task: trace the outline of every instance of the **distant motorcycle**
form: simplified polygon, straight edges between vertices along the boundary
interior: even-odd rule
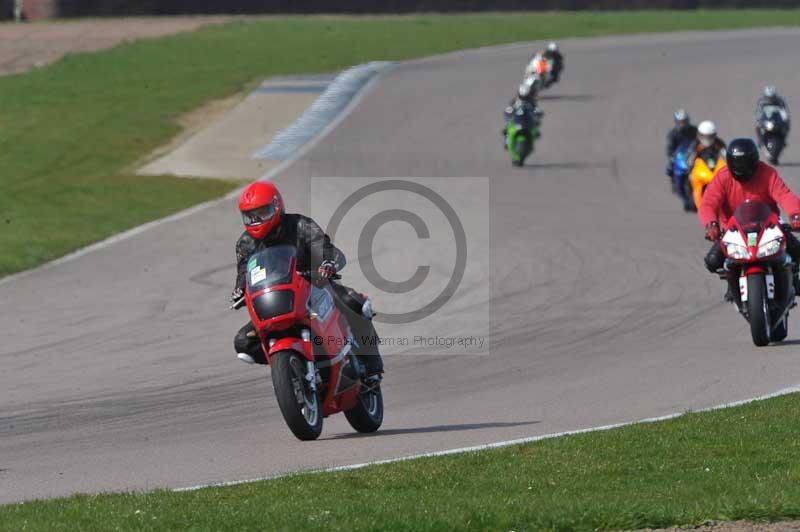
[[[750,324],[752,340],[756,346],[764,346],[770,343],[784,340],[788,334],[788,318],[790,309],[794,307],[796,294],[793,281],[792,262],[786,253],[786,236],[778,217],[766,204],[759,202],[745,202],[736,209],[721,239],[722,250],[727,259],[725,269],[738,276],[738,283],[731,283],[731,291],[739,311]]]
[[[771,164],[778,165],[780,156],[786,144],[786,138],[788,134],[788,116],[785,110],[776,106],[770,106],[770,108],[766,108],[757,124],[758,132],[760,143],[767,153],[768,160]]]
[[[543,89],[548,87],[553,84],[554,80],[552,75],[553,69],[553,65],[552,61],[544,57],[541,53],[537,53],[532,59],[526,69],[525,74],[525,78],[531,80],[531,84],[533,88],[537,93]]]
[[[322,430],[323,418],[341,411],[357,432],[375,432],[383,421],[383,398],[379,382],[367,383],[363,366],[351,349],[355,340],[344,316],[337,308],[329,281],[321,278],[316,271],[302,272],[296,270],[297,251],[294,246],[280,245],[267,248],[249,258],[245,296],[233,305],[234,310],[246,305],[261,342],[269,364],[276,398],[285,422],[299,440],[312,440],[318,438]]]
[[[533,152],[535,141],[539,135],[538,129],[542,113],[535,109],[530,105],[520,105],[513,109],[509,117],[505,130],[505,135],[506,148],[510,155],[513,166],[523,166],[525,159]]]
[[[676,151],[672,161],[672,183],[673,191],[682,201],[684,210],[688,212],[696,211],[691,184],[689,178],[691,171],[688,160],[690,158],[692,142],[681,144]]]

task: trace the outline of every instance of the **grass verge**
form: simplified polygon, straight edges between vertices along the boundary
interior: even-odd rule
[[[800,518],[800,429],[797,425],[800,393],[728,409],[687,415],[667,421],[571,436],[496,450],[386,464],[349,472],[305,474],[252,484],[179,493],[163,491],[140,494],[82,496],[0,507],[0,530],[213,530],[217,531],[274,530],[563,530],[631,529],[701,523],[707,520],[772,520]]]
[[[195,32],[121,45],[107,51],[67,56],[56,64],[20,75],[0,79],[0,276],[26,269],[117,232],[223,194],[236,184],[221,181],[138,177],[126,169],[179,132],[174,119],[209,100],[233,94],[262,76],[333,71],[372,59],[401,60],[465,48],[536,39],[662,31],[799,25],[800,10],[730,11],[494,14],[385,17],[287,17],[209,27]]]

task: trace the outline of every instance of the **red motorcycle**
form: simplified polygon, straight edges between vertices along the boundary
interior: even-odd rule
[[[244,297],[232,305],[234,309],[246,305],[270,366],[276,398],[285,421],[295,436],[301,440],[314,440],[321,434],[324,417],[343,411],[351,426],[359,432],[374,432],[381,426],[383,418],[383,401],[380,382],[365,384],[363,365],[351,351],[355,341],[344,316],[335,303],[335,295],[328,280],[319,278],[317,271],[297,272],[297,251],[294,246],[281,245],[268,248],[250,257],[247,266],[247,283]]]
[[[786,236],[777,214],[765,203],[748,201],[740,205],[735,211],[721,239],[721,245],[726,258],[726,270],[738,276],[738,283],[730,281],[732,294],[739,311],[750,324],[752,338],[755,346],[764,346],[770,343],[784,340],[788,333],[788,318],[790,309],[796,305],[791,259],[786,253]]]

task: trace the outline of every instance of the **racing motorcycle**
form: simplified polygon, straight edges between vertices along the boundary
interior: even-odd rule
[[[698,156],[695,160],[689,179],[691,185],[695,208],[695,210],[700,207],[705,190],[719,171],[726,166],[725,160],[712,155],[706,157]]]
[[[750,324],[752,340],[756,346],[765,346],[770,343],[784,340],[788,333],[788,318],[790,309],[794,307],[796,294],[793,279],[793,264],[786,252],[786,237],[778,216],[765,203],[748,201],[740,205],[735,211],[721,239],[721,246],[726,259],[725,268],[732,294],[739,311]]]
[[[781,153],[785,147],[788,130],[787,115],[785,110],[781,108],[772,106],[772,109],[766,109],[757,124],[759,141],[767,153],[768,160],[771,164],[778,165]]]
[[[673,192],[682,200],[684,211],[690,212],[697,210],[694,202],[693,193],[689,178],[691,170],[688,161],[691,151],[692,143],[684,143],[678,147],[673,158],[672,167],[672,182]]]
[[[342,411],[351,426],[359,432],[374,432],[381,426],[383,418],[383,398],[379,381],[366,383],[364,366],[352,352],[355,340],[343,313],[338,309],[329,279],[321,279],[317,271],[297,271],[297,249],[290,245],[281,245],[268,248],[251,256],[247,263],[246,294],[230,308],[236,309],[246,305],[270,366],[274,390],[281,413],[290,430],[299,440],[314,440],[321,434],[324,418]]]
[[[537,53],[531,60],[525,71],[525,79],[530,81],[533,89],[537,93],[543,89],[548,87],[553,83],[552,74],[553,62],[544,57],[541,53]]]
[[[505,136],[506,148],[510,155],[513,166],[523,166],[525,159],[533,152],[535,140],[539,135],[538,129],[542,112],[528,105],[521,105],[513,109],[509,116],[505,131]]]

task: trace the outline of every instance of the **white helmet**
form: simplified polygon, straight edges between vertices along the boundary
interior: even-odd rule
[[[520,99],[527,99],[530,94],[531,89],[531,85],[527,83],[524,82],[519,85],[518,91],[518,95]]]
[[[558,45],[554,42],[550,42],[547,46],[547,50],[553,52],[559,51],[558,50]]]
[[[763,96],[767,98],[774,98],[777,94],[777,92],[775,86],[774,86],[768,85],[770,86],[765,86],[763,90]]]
[[[704,147],[709,147],[713,144],[716,139],[717,133],[717,129],[714,123],[708,120],[701,122],[698,126],[698,139]]]

